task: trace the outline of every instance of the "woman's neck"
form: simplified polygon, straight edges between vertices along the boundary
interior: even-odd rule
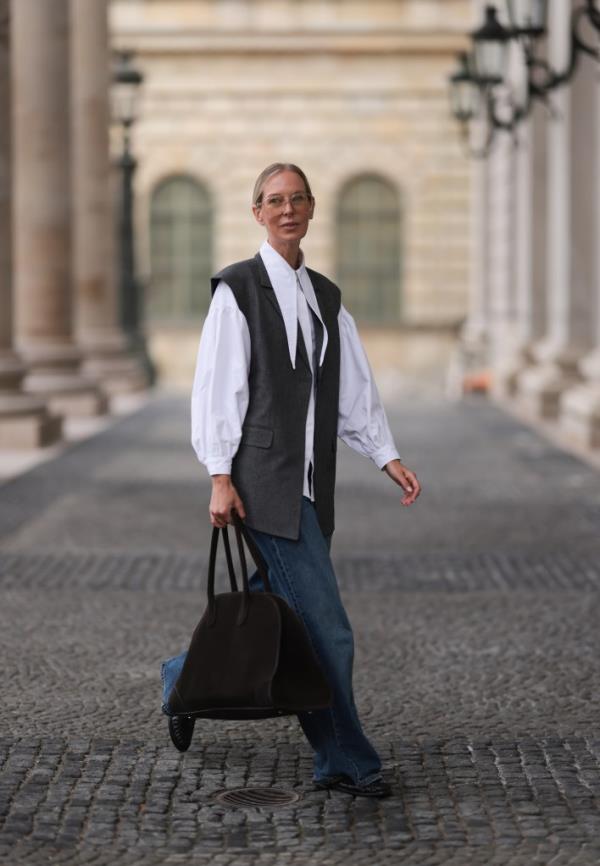
[[[300,265],[301,258],[300,253],[300,242],[296,240],[287,242],[283,241],[275,240],[269,237],[268,240],[269,244],[279,253],[295,271]]]

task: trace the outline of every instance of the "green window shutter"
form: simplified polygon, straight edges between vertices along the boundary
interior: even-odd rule
[[[176,323],[199,317],[207,311],[210,300],[210,278],[212,271],[212,245],[213,217],[210,196],[206,188],[190,176],[181,175],[170,177],[159,183],[152,194],[150,235],[151,251],[151,277],[146,302],[146,312],[150,320]]]
[[[400,206],[397,191],[389,182],[375,175],[366,174],[354,178],[344,185],[339,196],[337,210],[337,278],[343,297],[344,304],[357,321],[375,324],[385,324],[398,321],[400,317],[400,283],[401,277],[400,254]]]

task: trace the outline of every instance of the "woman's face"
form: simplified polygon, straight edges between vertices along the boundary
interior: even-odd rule
[[[284,170],[274,175],[265,182],[262,189],[262,202],[260,206],[253,205],[252,210],[257,221],[266,227],[269,242],[283,244],[302,239],[307,233],[309,221],[314,215],[314,199],[308,198],[303,180],[295,171]]]

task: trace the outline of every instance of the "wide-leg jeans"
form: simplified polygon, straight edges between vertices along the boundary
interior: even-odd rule
[[[314,750],[314,780],[319,781],[341,774],[350,777],[355,783],[364,784],[381,778],[381,762],[377,753],[363,732],[355,704],[352,681],[354,646],[352,628],[340,597],[337,581],[330,557],[331,536],[326,538],[321,531],[313,502],[308,497],[303,497],[299,540],[290,540],[248,528],[267,564],[273,592],[283,597],[301,618],[333,692],[333,702],[331,708],[299,714],[300,725]],[[250,590],[261,591],[264,585],[256,571],[250,578]]]

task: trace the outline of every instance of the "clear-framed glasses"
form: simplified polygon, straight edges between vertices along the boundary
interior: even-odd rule
[[[287,200],[294,208],[300,210],[308,207],[312,197],[305,192],[297,192],[288,197],[282,195],[276,194],[269,196],[260,203],[270,210],[275,211],[279,210],[284,207]]]

